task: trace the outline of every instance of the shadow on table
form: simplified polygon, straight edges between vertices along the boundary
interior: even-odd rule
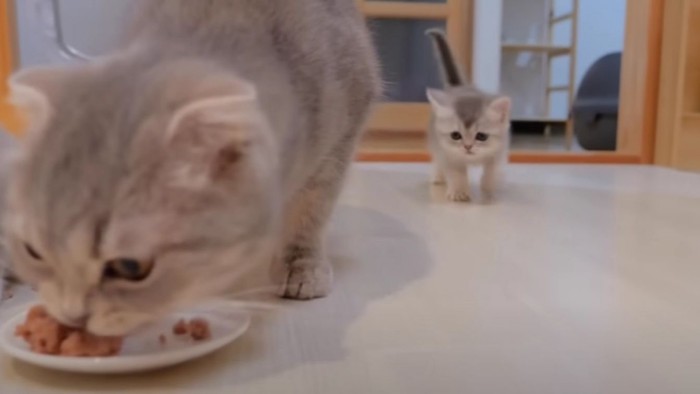
[[[398,292],[409,284],[427,275],[431,264],[431,257],[424,240],[406,228],[404,223],[383,213],[363,208],[340,206],[336,213],[329,239],[329,250],[334,264],[336,281],[333,293],[329,298],[307,302],[284,302],[280,311],[258,317],[247,334],[226,349],[200,360],[158,372],[136,375],[115,377],[78,376],[41,370],[18,362],[9,363],[4,369],[21,380],[13,379],[15,384],[39,386],[34,392],[41,392],[42,388],[51,393],[104,392],[133,392],[173,390],[179,392],[201,392],[207,390],[239,389],[247,384],[269,379],[301,366],[342,360],[347,356],[343,344],[349,326],[363,315],[368,305]]]

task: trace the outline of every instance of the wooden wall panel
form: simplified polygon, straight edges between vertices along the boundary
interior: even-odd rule
[[[700,39],[700,0],[667,0],[665,10],[664,32],[659,102],[655,154],[655,163],[679,169],[700,171]]]
[[[15,35],[14,12],[13,4],[12,0],[0,0],[0,125],[10,131],[18,133],[22,130],[22,123],[13,108],[7,101],[8,88],[6,81],[15,68]]]
[[[619,122],[618,131],[618,152],[625,154],[634,154],[639,155],[643,163],[652,163],[654,154],[654,144],[657,120],[657,113],[663,20],[664,6],[665,0],[628,0],[625,44],[623,57]]]

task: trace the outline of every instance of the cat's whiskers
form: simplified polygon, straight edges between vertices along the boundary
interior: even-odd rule
[[[253,288],[238,292],[232,294],[232,297],[242,297],[260,295],[271,294],[278,289],[278,286],[272,285],[262,286]]]
[[[280,304],[279,301],[263,301],[243,300],[237,299],[219,298],[208,301],[196,309],[210,313],[229,313],[232,311],[242,311],[250,313],[257,312],[267,312],[276,310],[280,308]]]

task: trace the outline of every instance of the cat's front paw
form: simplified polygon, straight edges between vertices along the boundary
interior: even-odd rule
[[[471,198],[468,190],[455,189],[457,190],[448,190],[446,196],[449,201],[458,202],[471,202]]]
[[[307,300],[324,297],[330,293],[332,284],[333,276],[332,267],[327,261],[315,258],[301,258],[286,264],[285,269],[285,274],[282,285],[279,291],[279,295],[284,298],[299,300]]]

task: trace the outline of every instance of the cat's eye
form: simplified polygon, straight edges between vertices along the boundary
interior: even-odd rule
[[[457,141],[462,140],[463,137],[462,136],[460,132],[455,131],[450,134],[451,139]]]
[[[42,256],[30,245],[28,244],[24,244],[25,249],[28,255],[34,259],[37,260],[43,260]]]
[[[135,282],[143,281],[151,274],[153,267],[153,261],[142,261],[130,258],[119,258],[108,261],[104,267],[103,276],[104,279],[117,279]]]
[[[485,142],[489,139],[489,135],[485,133],[481,132],[478,132],[475,137],[476,140],[481,142]]]

